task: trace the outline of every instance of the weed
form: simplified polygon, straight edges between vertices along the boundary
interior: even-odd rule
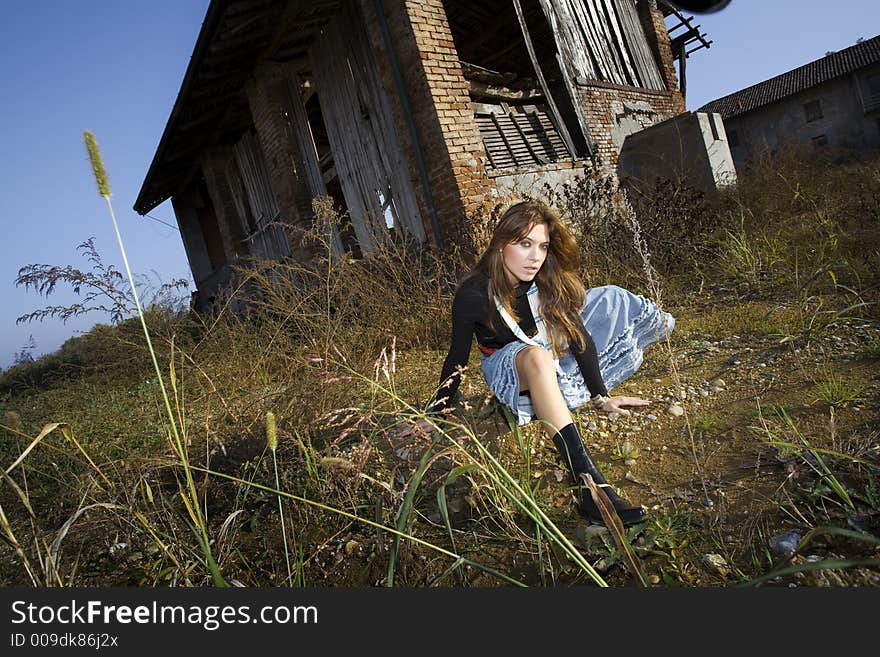
[[[16,319],[17,324],[56,318],[65,321],[88,313],[97,312],[109,315],[114,325],[138,313],[138,309],[129,292],[123,289],[125,276],[111,265],[105,264],[95,244],[95,238],[91,237],[76,247],[90,264],[90,270],[81,270],[70,265],[63,267],[41,264],[31,264],[21,268],[14,282],[16,286],[32,289],[42,296],[49,297],[59,284],[68,284],[81,299],[78,303],[65,306],[50,306],[21,316]],[[163,307],[179,309],[183,300],[182,294],[188,287],[188,281],[181,279],[159,284],[158,288],[150,289],[149,281],[137,276],[138,287],[144,292],[148,292],[150,300],[144,308]]]
[[[875,333],[864,343],[860,351],[861,357],[868,360],[880,360],[880,334]]]
[[[831,372],[827,372],[824,378],[816,384],[815,391],[819,400],[833,407],[843,405],[847,403],[861,399],[864,392],[862,387],[849,381]]]
[[[708,413],[698,414],[694,419],[693,428],[695,432],[705,438],[709,438],[714,437],[722,431],[724,424],[720,417],[716,415]]]
[[[663,561],[661,568],[665,584],[673,586],[691,585],[698,574],[685,555],[696,534],[691,524],[690,514],[676,512],[656,514],[650,518],[645,527],[643,551],[648,555],[661,557]]]
[[[721,256],[719,262],[723,270],[736,280],[746,284],[756,286],[762,284],[771,277],[775,268],[782,262],[781,252],[781,244],[777,239],[767,235],[762,235],[756,240],[753,235],[748,234],[741,225],[736,231],[728,230],[721,244]]]
[[[640,452],[638,448],[633,446],[627,439],[622,442],[617,444],[612,452],[611,457],[614,460],[624,460],[624,461],[637,459],[640,455]]]

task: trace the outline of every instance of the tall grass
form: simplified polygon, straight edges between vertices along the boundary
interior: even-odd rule
[[[137,321],[104,328],[58,358],[74,360],[121,336],[133,346],[108,348],[105,369],[91,363],[66,378],[63,402],[48,377],[39,385],[27,383],[25,366],[15,372],[17,385],[2,389],[7,403],[21,411],[24,426],[5,425],[10,440],[0,451],[6,462],[0,524],[24,580],[36,586],[87,580],[73,550],[80,526],[104,541],[156,548],[137,568],[144,582],[187,585],[260,584],[512,585],[585,581],[600,587],[610,583],[572,537],[570,512],[551,505],[556,493],[534,476],[549,456],[531,431],[510,427],[480,404],[486,391],[477,373],[466,371],[462,393],[475,406],[402,441],[398,433],[425,417],[421,406],[433,393],[447,341],[451,294],[468,261],[464,249],[442,254],[408,241],[380,239],[378,253],[361,259],[333,256],[322,227],[339,221],[338,211],[327,201],[316,203],[317,226],[305,236],[313,255],[295,262],[243,262],[214,313],[205,319],[141,309]],[[841,172],[825,182],[806,164],[754,180],[744,175],[740,186],[713,200],[684,188],[662,185],[627,204],[616,187],[595,172],[556,192],[555,201],[580,236],[587,283],[619,283],[669,304],[694,298],[705,281],[734,288],[734,298],[718,298],[703,327],[718,338],[752,328],[760,335],[824,337],[844,317],[876,318],[877,237],[851,216],[874,217],[872,199],[880,198],[880,183],[860,176],[858,192],[848,195],[829,188],[846,182]],[[789,511],[824,527],[803,505],[813,503],[849,510],[864,508],[873,493],[853,486],[857,473],[839,471],[841,462],[869,471],[869,454],[856,463],[804,444],[789,425],[774,426],[773,441],[795,445],[807,461],[800,467],[820,482],[811,501]],[[658,513],[643,533],[656,554],[634,547],[631,532],[611,535],[635,582],[644,583],[653,558],[665,559],[676,582],[691,583],[697,579],[685,558],[686,548]],[[686,423],[687,435],[718,431],[705,413]],[[535,581],[511,568],[513,553],[536,562]],[[60,418],[76,429],[78,445],[56,428],[33,440]],[[477,251],[492,224],[487,216],[468,239]],[[269,414],[283,419],[285,440],[271,441]],[[672,342],[665,346],[675,387],[682,387]],[[105,379],[124,368],[129,372],[114,388]],[[734,258],[734,248],[750,249],[752,260]],[[138,360],[151,362],[152,371],[130,366]],[[654,467],[643,451],[638,466]],[[465,496],[464,513],[452,511]],[[701,469],[695,447],[689,457]]]
[[[216,586],[227,586],[218,568],[211,552],[210,541],[199,495],[196,489],[182,432],[182,425],[178,427],[181,411],[173,358],[170,363],[169,379],[178,411],[177,417],[172,409],[171,398],[165,386],[163,371],[159,365],[131,269],[128,260],[111,201],[109,182],[95,137],[92,133],[85,131],[84,139],[99,193],[106,202],[130,286],[130,292],[140,320],[144,335],[166,410],[174,448],[182,466],[186,483],[186,489],[181,489],[180,496],[198,532],[197,538],[205,556],[207,566],[211,573]]]

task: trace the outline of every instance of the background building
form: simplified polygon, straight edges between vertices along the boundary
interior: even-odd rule
[[[699,111],[720,113],[723,118],[730,150],[737,165],[765,153],[774,153],[784,146],[794,144],[811,145],[832,155],[863,154],[880,150],[880,36],[875,36],[775,77],[705,104]]]

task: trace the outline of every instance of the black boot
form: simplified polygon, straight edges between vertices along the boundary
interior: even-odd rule
[[[603,488],[624,526],[629,526],[644,521],[647,512],[642,506],[635,506],[618,495],[613,487],[609,485],[591,458],[574,423],[570,423],[553,436],[553,441],[563,460],[567,465],[573,481],[578,486],[579,510],[591,519],[600,522],[604,521],[589,489],[583,481],[580,475],[585,473],[590,475],[594,482]]]

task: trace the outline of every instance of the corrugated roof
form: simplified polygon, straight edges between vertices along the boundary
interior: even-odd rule
[[[709,102],[698,109],[702,112],[716,112],[727,118],[739,115],[780,100],[786,97],[873,64],[880,61],[880,34],[842,50],[828,54],[824,57],[757,84]]]

